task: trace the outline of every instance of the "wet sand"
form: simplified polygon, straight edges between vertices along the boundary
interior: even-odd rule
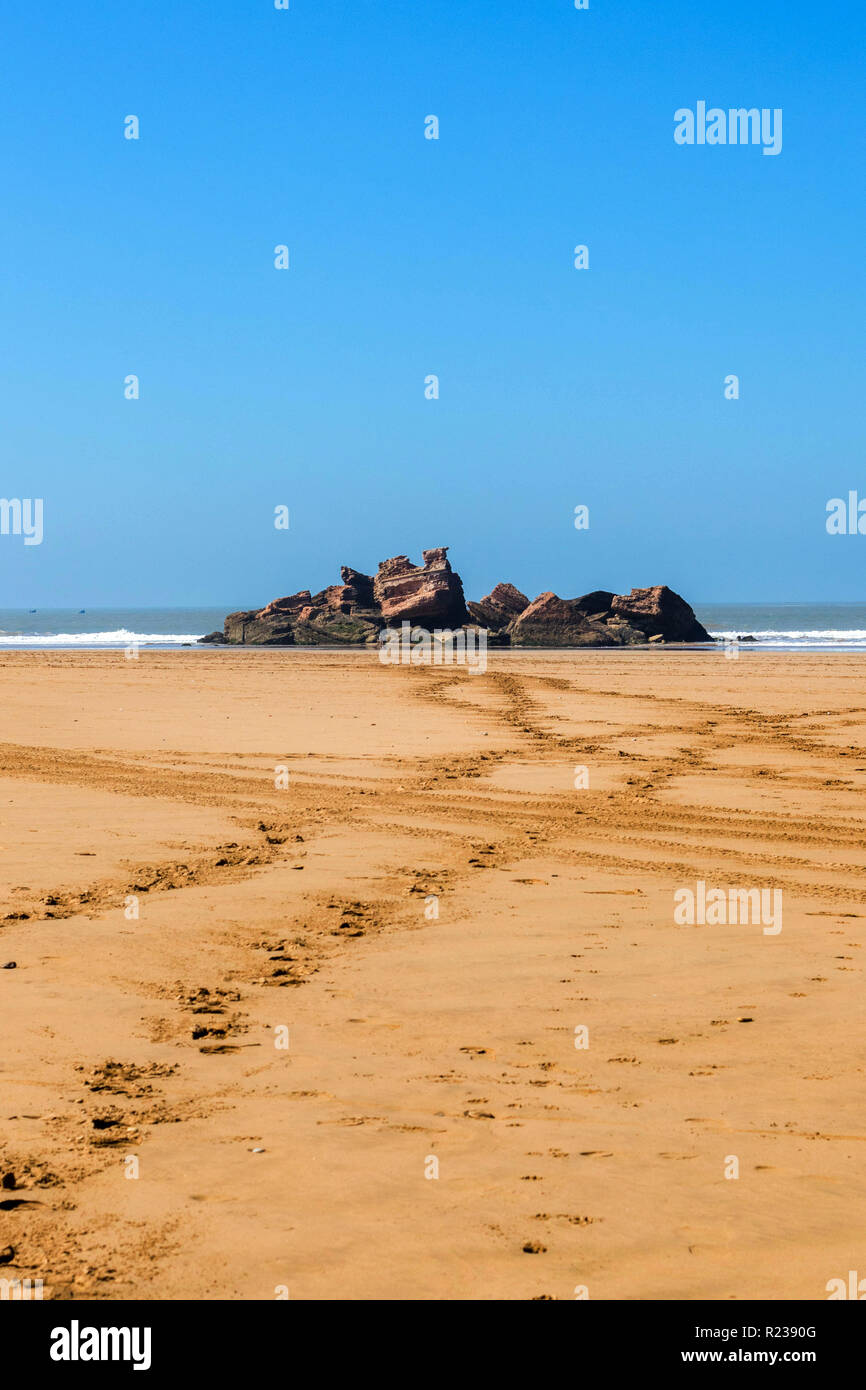
[[[142,651],[136,662],[118,653],[0,653],[0,967],[0,1049],[0,1173],[15,1175],[0,1196],[0,1248],[13,1247],[4,1277],[43,1279],[46,1298],[572,1299],[584,1287],[591,1299],[826,1299],[826,1282],[862,1265],[863,1161],[866,705],[861,654],[609,652],[490,653],[488,671],[383,667],[367,652]],[[760,925],[676,925],[672,895],[696,882],[783,890],[783,931],[767,936]]]

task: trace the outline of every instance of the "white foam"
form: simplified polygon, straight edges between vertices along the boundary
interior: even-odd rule
[[[747,634],[745,629],[741,628],[730,631],[715,631],[710,634],[718,640],[729,640],[746,635],[754,637],[756,642],[786,647],[803,646],[830,648],[842,646],[853,647],[866,647],[866,630],[853,629],[849,630],[830,629],[826,630],[753,630]]]
[[[125,647],[133,643],[140,645],[176,645],[197,643],[203,634],[151,634],[132,632],[125,629],[119,630],[81,633],[31,634],[6,634],[0,631],[0,647],[20,646],[25,647]]]
[[[0,631],[0,648],[17,647],[29,648],[88,647],[122,648],[134,643],[141,645],[175,646],[198,643],[204,634],[140,633],[121,628],[116,630],[79,633],[29,634],[7,634]],[[808,646],[818,648],[866,648],[866,629],[759,630],[748,631],[756,640],[755,645],[762,644],[783,647]],[[720,641],[731,640],[748,634],[743,627],[737,629],[712,631],[711,636]]]

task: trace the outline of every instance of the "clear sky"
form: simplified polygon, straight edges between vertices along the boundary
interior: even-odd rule
[[[291,0],[288,12],[265,0],[111,0],[14,6],[6,0],[0,50],[2,414],[0,496],[44,499],[44,543],[0,535],[0,606],[193,604],[260,605],[275,596],[338,581],[341,562],[372,572],[384,557],[444,544],[473,598],[505,579],[534,594],[667,583],[693,601],[865,599],[866,536],[827,536],[826,500],[866,486],[863,420],[866,226],[863,5],[781,0],[594,0],[581,12],[568,0]],[[783,108],[783,151],[774,158],[751,146],[677,146],[673,112],[702,100],[710,106]],[[590,507],[590,530],[574,530],[575,505]],[[589,246],[589,270],[574,270],[574,245]],[[724,399],[726,375],[740,376],[740,400]],[[274,269],[275,245],[289,245],[290,269]],[[124,399],[124,378],[139,375],[140,400]],[[126,115],[140,117],[140,140],[124,139]],[[424,139],[424,118],[439,116],[440,140]],[[289,506],[290,530],[274,529],[273,510]],[[424,399],[427,375],[440,376],[440,399]]]

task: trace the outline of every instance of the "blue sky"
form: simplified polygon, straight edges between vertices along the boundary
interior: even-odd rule
[[[550,0],[292,2],[287,13],[265,0],[137,3],[92,0],[87,5],[5,6],[0,89],[2,404],[0,496],[45,498],[45,539],[39,547],[0,535],[0,606],[263,603],[277,595],[336,582],[341,562],[372,572],[385,556],[445,544],[472,597],[507,579],[531,594],[668,583],[691,600],[863,600],[866,538],[826,535],[826,500],[866,486],[863,432],[864,225],[863,7],[787,0],[717,4]],[[678,147],[673,139],[675,109],[709,105],[783,108],[783,152],[775,158],[754,147]],[[123,139],[125,115],[140,116],[141,140]],[[590,530],[573,529],[574,505],[590,506]],[[589,245],[590,270],[573,269],[575,244]],[[274,270],[274,246],[290,246],[290,270]],[[274,530],[275,505],[290,507],[290,531]],[[124,377],[139,375],[141,399],[124,400]],[[740,400],[723,399],[727,374],[740,376]],[[439,116],[440,140],[424,140],[426,115]],[[425,400],[424,378],[439,375],[440,399]]]

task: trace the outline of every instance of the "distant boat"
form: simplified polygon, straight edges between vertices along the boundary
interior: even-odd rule
[[[33,609],[29,610],[30,613],[35,613],[39,610]]]
[[[83,614],[87,611],[83,609],[78,611],[81,614]]]

